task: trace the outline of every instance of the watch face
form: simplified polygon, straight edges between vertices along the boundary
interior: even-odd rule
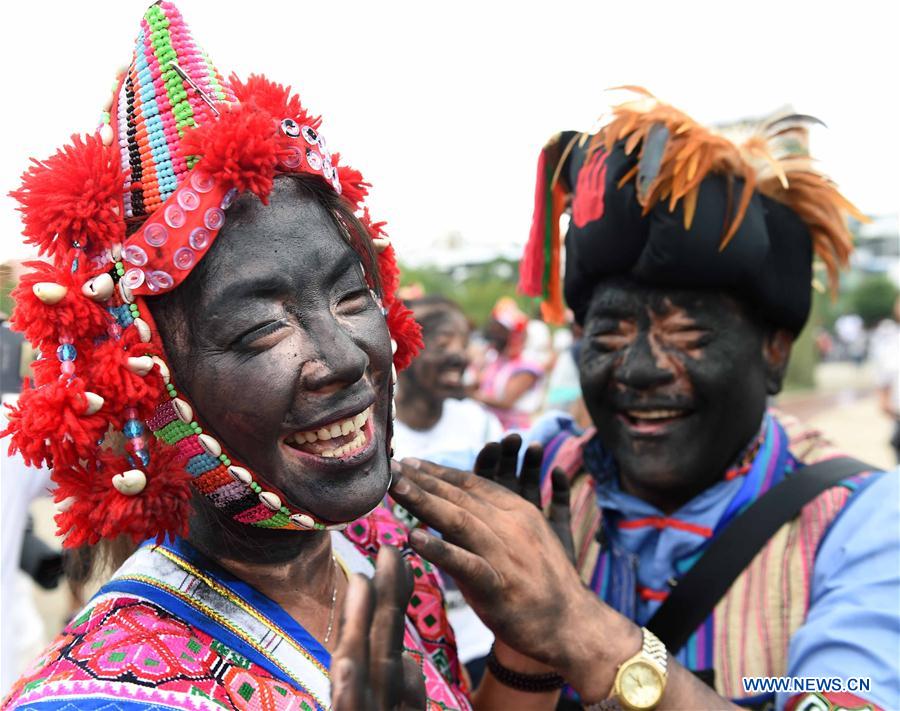
[[[642,661],[636,660],[621,671],[620,684],[621,694],[627,705],[635,709],[651,709],[658,703],[662,695],[664,685],[659,671],[652,665]]]

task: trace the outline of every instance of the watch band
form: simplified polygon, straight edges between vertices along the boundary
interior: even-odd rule
[[[668,653],[665,646],[656,635],[646,628],[642,626],[642,653],[655,662],[661,669],[664,675],[667,674],[667,665]]]

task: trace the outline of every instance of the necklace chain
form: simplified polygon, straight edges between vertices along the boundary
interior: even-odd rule
[[[332,557],[333,565],[332,567],[334,580],[328,624],[326,633],[323,641],[323,645],[327,645],[332,632],[335,614],[338,577],[337,572],[338,564],[333,554]]]

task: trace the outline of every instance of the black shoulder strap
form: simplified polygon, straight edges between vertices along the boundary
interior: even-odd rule
[[[740,515],[729,523],[675,587],[646,626],[663,641],[670,652],[676,653],[703,622],[742,572],[782,525],[794,518],[806,504],[830,487],[851,476],[879,469],[850,457],[838,457],[803,467],[769,490]]]

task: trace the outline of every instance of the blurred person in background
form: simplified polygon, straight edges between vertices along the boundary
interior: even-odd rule
[[[502,297],[495,305],[484,331],[484,336],[489,345],[484,364],[478,376],[478,383],[473,397],[488,406],[498,417],[505,430],[527,429],[541,404],[541,382],[544,374],[543,365],[528,359],[524,353],[526,345],[529,318],[510,297]]]
[[[457,303],[440,296],[426,296],[406,302],[422,328],[424,348],[413,364],[399,375],[396,402],[396,416],[393,445],[396,457],[409,456],[426,459],[461,469],[471,469],[477,454],[485,443],[499,439],[503,431],[500,421],[482,404],[466,396],[464,376],[469,364],[467,354],[469,343],[470,324]]]
[[[892,420],[894,426],[890,442],[898,462],[900,462],[900,295],[894,302],[892,317],[882,320],[873,331],[870,337],[869,356],[875,371],[876,386],[878,390],[879,404],[883,413]]]
[[[459,469],[472,470],[478,453],[486,443],[501,439],[503,428],[496,416],[480,403],[466,396],[464,377],[468,362],[470,323],[455,302],[441,296],[424,296],[405,302],[422,328],[423,349],[411,366],[399,374],[396,398],[396,417],[392,444],[395,458],[416,457]],[[468,605],[452,581],[448,581],[446,596],[449,618],[455,632],[460,660],[467,665],[473,683],[477,684],[483,674],[484,662],[494,637]],[[395,505],[394,514],[411,525],[417,525],[401,507]]]
[[[840,343],[843,357],[859,366],[865,361],[867,346],[867,338],[864,321],[861,316],[855,313],[848,313],[838,317],[835,322],[834,329]]]

